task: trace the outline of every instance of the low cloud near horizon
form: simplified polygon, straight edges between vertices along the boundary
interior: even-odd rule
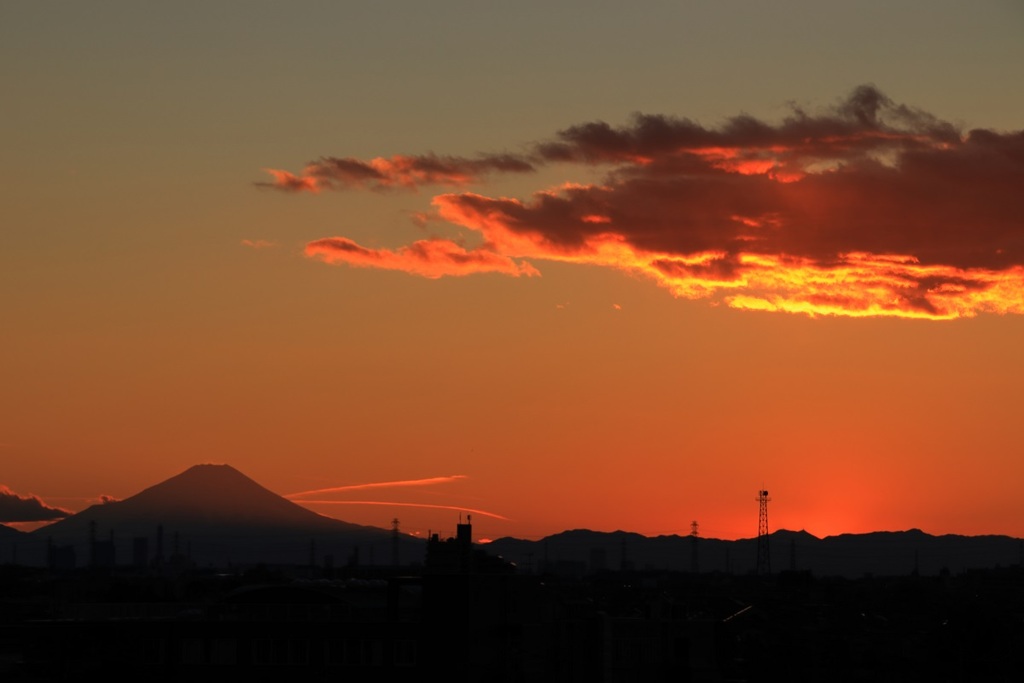
[[[49,506],[38,497],[33,495],[25,496],[20,496],[5,486],[0,485],[0,523],[14,523],[51,521],[65,518],[73,513],[63,509]]]
[[[872,86],[864,84],[833,105],[813,113],[794,105],[781,123],[768,123],[742,113],[711,129],[682,117],[636,114],[628,124],[616,127],[600,121],[572,126],[532,145],[527,153],[465,157],[426,155],[361,160],[328,156],[307,165],[299,174],[270,169],[274,181],[261,184],[294,193],[352,189],[398,191],[433,185],[459,189],[432,197],[432,221],[460,226],[479,235],[479,244],[470,248],[439,236],[391,249],[370,249],[340,235],[309,241],[305,254],[329,263],[403,271],[430,278],[491,272],[515,276],[543,274],[542,261],[597,265],[647,277],[677,297],[708,300],[741,309],[825,315],[943,319],[1024,312],[1024,131],[963,130],[929,113],[895,102]],[[529,198],[492,197],[465,189],[499,173],[527,174],[541,166],[600,167],[606,172],[601,183],[565,183],[539,189]]]

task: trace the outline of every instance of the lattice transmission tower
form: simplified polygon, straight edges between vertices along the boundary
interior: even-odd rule
[[[768,503],[770,500],[767,489],[758,491],[759,511],[759,517],[757,543],[757,560],[756,573],[759,575],[771,575],[771,566],[769,546],[768,515]]]

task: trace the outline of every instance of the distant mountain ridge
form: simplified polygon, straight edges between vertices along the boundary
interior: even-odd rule
[[[862,534],[844,534],[820,539],[805,531],[779,530],[768,535],[772,573],[790,570],[808,571],[817,576],[861,577],[866,575],[891,576],[918,574],[934,575],[946,570],[954,574],[966,570],[1020,565],[1024,556],[1024,543],[1021,539],[999,535],[973,536],[948,535],[934,536],[917,529],[903,531],[885,531]],[[579,574],[618,569],[718,572],[746,574],[756,570],[757,538],[726,540],[678,535],[651,537],[625,531],[599,532],[578,529],[562,532],[537,541],[501,537],[487,545],[487,550],[530,571],[552,571],[556,573]]]
[[[46,564],[54,549],[71,550],[79,567],[93,560],[91,538],[105,545],[119,565],[170,559],[174,555],[196,566],[225,566],[229,564],[359,564],[384,565],[394,563],[394,532],[377,527],[358,525],[323,516],[270,491],[229,465],[200,464],[123,500],[94,506],[28,534],[0,524],[1,559],[16,558],[25,564]],[[902,575],[1019,565],[1024,559],[1024,541],[1007,536],[934,536],[917,529],[818,538],[804,531],[779,530],[769,535],[772,573],[794,569],[824,576]],[[550,571],[573,574],[622,569],[747,573],[754,571],[758,539],[726,540],[678,535],[650,537],[626,531],[599,532],[575,528],[535,541],[502,537],[481,547],[489,554],[502,556],[527,572]],[[422,562],[425,550],[425,541],[403,534],[398,535],[399,563]]]
[[[78,565],[91,556],[91,539],[114,543],[117,564],[132,563],[140,545],[146,545],[146,554],[155,560],[158,553],[165,559],[176,553],[200,566],[239,563],[299,564],[328,561],[328,556],[339,565],[357,558],[361,562],[389,563],[394,558],[393,532],[381,528],[354,524],[323,516],[273,493],[229,465],[200,464],[121,501],[96,505],[28,534],[39,545],[73,547]],[[406,562],[418,560],[423,551],[423,542],[401,533],[398,538],[400,561],[403,556]]]

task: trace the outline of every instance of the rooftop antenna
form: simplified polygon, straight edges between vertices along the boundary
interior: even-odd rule
[[[763,489],[758,492],[759,510],[759,517],[757,543],[757,560],[756,571],[757,575],[762,575],[766,576],[771,574],[771,568],[769,546],[768,517],[768,502],[771,500],[767,490]]]

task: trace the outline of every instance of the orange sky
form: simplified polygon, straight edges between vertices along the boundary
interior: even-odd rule
[[[460,514],[472,514],[478,537],[538,537],[571,528],[686,534],[696,519],[704,536],[736,538],[756,535],[758,489],[771,492],[770,525],[826,534],[918,527],[931,533],[1024,534],[1018,419],[1024,335],[1024,92],[1024,12],[1011,3],[991,2],[981,14],[953,3],[870,3],[843,9],[794,0],[772,10],[744,3],[742,12],[655,2],[643,12],[532,6],[488,10],[458,3],[431,10],[251,4],[247,15],[198,3],[146,13],[129,5],[90,13],[70,2],[55,12],[19,5],[0,25],[0,67],[11,90],[3,127],[4,247],[1,253],[0,517],[36,524],[53,508],[76,511],[105,495],[122,499],[200,462],[229,463],[268,488],[330,516],[385,527],[397,516],[406,532],[451,531]]]

